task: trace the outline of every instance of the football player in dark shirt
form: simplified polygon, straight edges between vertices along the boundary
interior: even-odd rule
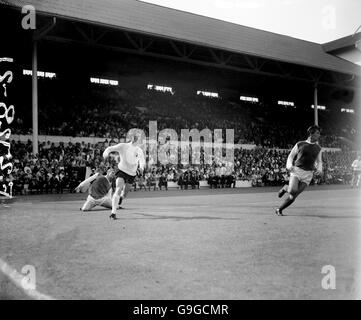
[[[75,189],[78,193],[80,191],[84,192],[89,189],[89,194],[86,201],[80,210],[84,211],[89,211],[96,206],[101,206],[109,209],[112,208],[112,185],[114,185],[115,179],[115,173],[114,169],[108,169],[106,175],[104,175],[98,172],[89,178],[79,184]]]
[[[276,209],[275,213],[280,216],[284,215],[282,211],[292,204],[295,200],[304,190],[310,183],[313,177],[314,171],[318,174],[322,174],[322,159],[321,148],[318,143],[320,135],[320,127],[313,125],[307,129],[308,136],[308,140],[298,142],[293,148],[290,153],[287,160],[286,168],[290,173],[290,177],[289,184],[284,186],[278,193],[279,199],[286,193],[288,193],[288,197],[284,201],[279,208]]]

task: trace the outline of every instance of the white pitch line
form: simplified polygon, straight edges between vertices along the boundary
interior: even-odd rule
[[[35,289],[27,289],[23,287],[22,283],[24,278],[25,278],[22,274],[18,273],[15,269],[10,266],[0,258],[0,271],[6,276],[19,288],[30,298],[36,300],[56,300],[52,297],[41,293]]]

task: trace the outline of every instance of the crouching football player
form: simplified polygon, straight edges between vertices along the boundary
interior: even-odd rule
[[[108,169],[106,175],[100,174],[102,173],[97,173],[80,183],[75,189],[76,192],[89,190],[89,194],[86,201],[80,210],[84,211],[82,212],[89,211],[97,206],[101,206],[107,208],[112,208],[112,185],[115,181],[115,173],[114,169]]]

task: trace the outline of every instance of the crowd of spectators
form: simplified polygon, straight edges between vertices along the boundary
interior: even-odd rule
[[[136,178],[135,189],[167,189],[169,182],[176,183],[180,189],[199,188],[201,181],[207,181],[211,188],[219,188],[234,187],[237,180],[251,181],[253,186],[272,186],[287,183],[288,177],[285,167],[288,151],[296,141],[305,139],[305,125],[312,122],[312,112],[279,106],[272,106],[259,103],[233,102],[221,99],[151,91],[128,92],[123,89],[91,86],[81,89],[70,86],[62,88],[59,83],[45,85],[40,91],[39,122],[39,134],[44,135],[83,137],[99,137],[105,140],[96,144],[84,143],[40,143],[38,155],[33,155],[31,141],[24,143],[12,141],[12,149],[14,168],[11,176],[7,178],[14,181],[13,189],[16,194],[64,192],[72,191],[79,182],[84,179],[86,171],[90,169],[95,170],[103,165],[102,152],[109,144],[124,138],[130,128],[139,128],[149,135],[149,121],[157,121],[158,131],[168,128],[177,131],[179,138],[181,129],[208,129],[212,130],[217,129],[234,129],[235,133],[234,140],[235,144],[252,144],[258,147],[251,150],[235,149],[234,166],[230,168],[228,163],[213,158],[212,164],[204,164],[204,158],[199,165],[159,165],[147,154],[148,166],[144,175]],[[351,115],[338,116],[338,121],[320,114],[323,125],[323,130],[320,143],[323,147],[341,147],[344,152],[323,152],[324,172],[314,183],[349,183],[351,175],[351,163],[357,155],[349,150],[338,136],[353,140],[357,134]],[[18,104],[12,134],[31,134],[29,109],[24,101]]]
[[[7,179],[14,182],[13,193],[18,194],[53,193],[74,192],[75,187],[85,178],[86,172],[93,172],[99,168],[106,166],[102,159],[102,151],[112,142],[106,141],[97,144],[83,143],[62,143],[56,144],[48,142],[39,144],[39,152],[36,156],[32,154],[32,144],[30,140],[26,143],[12,141],[11,146],[13,169],[12,173]],[[200,181],[207,181],[211,188],[224,188],[235,187],[236,180],[250,180],[253,186],[277,186],[288,182],[288,176],[285,167],[288,151],[262,148],[257,148],[252,150],[236,149],[234,155],[234,166],[230,168],[228,163],[213,159],[212,164],[189,165],[166,165],[154,164],[147,166],[143,175],[137,177],[134,189],[142,189],[146,190],[157,189],[168,189],[168,182],[175,182],[180,189],[194,189],[200,187]],[[324,172],[315,182],[321,184],[333,184],[338,183],[349,184],[352,177],[351,163],[357,156],[356,152],[323,152]]]
[[[123,138],[131,128],[138,128],[144,130],[148,135],[149,121],[157,121],[158,131],[167,128],[175,130],[180,137],[180,129],[223,129],[234,129],[235,134],[234,139],[235,143],[244,144],[254,144],[260,147],[275,148],[289,148],[297,141],[305,138],[305,126],[313,122],[312,108],[308,111],[280,106],[267,105],[263,103],[233,102],[227,100],[197,96],[190,96],[152,91],[128,92],[123,89],[89,86],[82,90],[69,88],[61,90],[56,87],[49,85],[40,91],[42,95],[39,110],[39,130],[41,135],[54,135],[80,137],[97,137],[111,139]],[[336,122],[322,114],[323,131],[320,143],[325,147],[346,147],[345,143],[337,137],[342,136],[353,140],[357,134],[353,121],[341,121],[341,117],[351,117],[347,115],[339,115]],[[13,127],[13,134],[31,134],[31,127],[29,109],[24,107],[24,103],[19,103],[18,114],[25,117],[18,116]],[[60,95],[58,93],[66,90],[68,95]],[[334,123],[341,123],[337,127]]]

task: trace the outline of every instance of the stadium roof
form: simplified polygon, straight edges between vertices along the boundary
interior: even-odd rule
[[[349,36],[327,43],[323,45],[324,50],[328,53],[332,54],[345,60],[350,61],[361,66],[361,32],[353,35]]]
[[[347,36],[333,41],[323,44],[323,47],[326,52],[332,52],[349,48],[353,48],[358,46],[361,41],[361,32],[360,32],[353,35]]]
[[[257,57],[307,66],[347,74],[360,75],[361,68],[352,63],[326,53],[322,45],[282,35],[256,29],[197,15],[133,0],[55,0],[0,0],[0,3],[12,6],[19,7],[32,4],[38,12],[69,19],[127,30],[189,43]]]

